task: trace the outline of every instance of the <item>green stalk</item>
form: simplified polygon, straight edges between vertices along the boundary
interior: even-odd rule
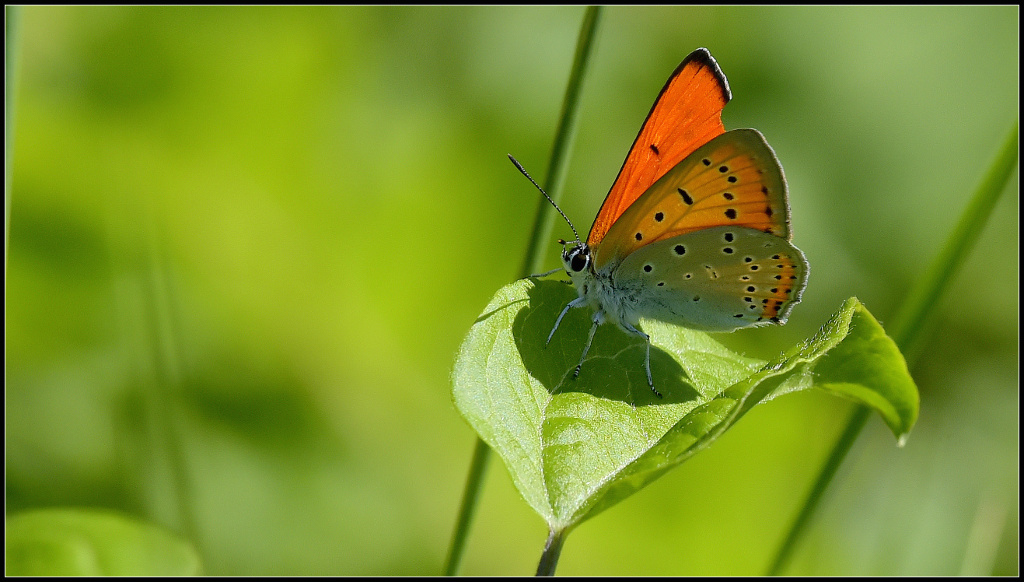
[[[921,328],[927,317],[934,312],[934,308],[940,297],[950,285],[955,275],[979,237],[999,197],[1003,192],[1017,162],[1018,150],[1019,124],[1015,122],[1000,150],[987,171],[956,226],[936,259],[905,301],[893,321],[890,334],[905,354],[915,352],[917,343],[922,339]]]
[[[556,202],[560,199],[565,179],[565,173],[574,140],[578,118],[580,93],[593,49],[595,33],[600,19],[601,7],[587,7],[583,20],[568,84],[556,133],[545,186],[548,195]],[[482,487],[485,469],[490,453],[489,447],[478,437],[470,467],[460,511],[444,568],[445,575],[455,575],[461,562],[469,529]],[[521,274],[524,277],[540,270],[553,225],[554,209],[541,197]],[[552,573],[557,560],[551,564]]]
[[[579,110],[579,99],[584,78],[589,66],[590,57],[593,51],[594,35],[600,19],[601,7],[592,5],[586,11],[578,40],[576,53],[572,67],[552,150],[545,187],[547,193],[556,204],[560,201],[565,180],[565,174],[575,137]],[[555,217],[555,212],[551,205],[540,196],[537,200],[538,206],[533,231],[529,240],[526,256],[519,276],[524,277],[540,272],[543,268],[544,259]]]
[[[15,113],[15,103],[18,85],[20,64],[20,41],[21,7],[8,5],[5,9],[5,79],[6,83],[5,100],[5,274],[6,269],[9,245],[12,170],[13,160],[13,148]]]
[[[459,568],[464,550],[470,524],[476,508],[482,489],[483,478],[489,458],[490,449],[482,439],[477,438],[472,460],[464,491],[462,503],[444,567],[444,576],[455,576]]]
[[[1017,164],[1019,129],[1019,122],[1015,122],[1004,143],[982,180],[956,226],[930,267],[913,288],[894,319],[889,333],[904,354],[910,368],[917,358],[927,323],[943,293],[949,288],[957,271],[974,245]],[[859,405],[852,413],[843,432],[822,467],[802,506],[768,571],[768,575],[778,575],[789,562],[796,544],[804,534],[823,494],[870,416],[870,410]]]
[[[180,340],[177,333],[173,291],[168,279],[166,254],[152,201],[149,206],[147,262],[148,272],[144,287],[150,347],[154,365],[151,384],[145,392],[150,413],[149,417],[154,464],[165,462],[170,471],[171,485],[176,523],[175,529],[193,541],[202,558],[204,551],[199,529],[196,523],[192,482],[188,468],[177,403],[181,397],[183,374],[180,356]]]
[[[553,576],[564,542],[566,531],[551,529],[549,533],[542,556],[537,569],[536,576]]]

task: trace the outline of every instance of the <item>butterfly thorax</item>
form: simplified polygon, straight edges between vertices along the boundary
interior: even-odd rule
[[[614,269],[607,266],[599,271],[595,267],[590,246],[585,243],[578,242],[563,250],[562,258],[565,269],[577,290],[582,303],[595,309],[594,320],[601,324],[607,320],[621,326],[624,322],[635,326],[639,319],[636,308],[637,290],[625,288],[614,280]]]

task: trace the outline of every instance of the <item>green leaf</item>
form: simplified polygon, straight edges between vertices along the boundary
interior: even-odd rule
[[[201,562],[191,544],[156,526],[135,520],[110,511],[81,508],[54,508],[24,512],[6,519],[6,575],[11,576],[170,576],[199,575]]]
[[[453,397],[458,410],[504,461],[518,490],[554,531],[567,530],[632,494],[711,443],[755,405],[785,393],[819,387],[876,409],[901,442],[916,421],[919,395],[898,349],[871,314],[853,297],[815,335],[768,363],[735,354],[704,333],[654,321],[642,321],[642,328],[652,337],[651,369],[663,400],[654,396],[645,380],[644,341],[608,325],[599,328],[578,379],[572,376],[591,324],[589,309],[572,309],[565,317],[548,346],[544,346],[558,313],[576,295],[571,287],[552,281],[521,280],[500,289],[470,330],[459,351],[453,373]]]

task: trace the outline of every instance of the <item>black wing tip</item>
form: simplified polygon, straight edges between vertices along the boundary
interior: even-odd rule
[[[730,101],[732,96],[731,91],[726,77],[715,59],[707,48],[701,47],[695,50],[685,57],[669,79],[673,78],[681,72],[689,63],[694,62],[704,67],[711,69],[717,81],[718,81],[726,102]]]

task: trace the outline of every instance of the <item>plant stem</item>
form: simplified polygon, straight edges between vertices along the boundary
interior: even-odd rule
[[[549,169],[545,183],[545,190],[555,203],[560,201],[565,180],[565,173],[575,137],[579,110],[579,99],[584,78],[589,66],[590,57],[592,53],[596,29],[600,19],[601,7],[593,5],[586,10],[578,40],[576,52],[572,66],[549,164]],[[554,208],[541,197],[538,201],[538,207],[534,224],[520,276],[525,277],[543,270],[543,265],[555,216]]]
[[[555,571],[565,538],[565,530],[559,530],[551,529],[549,533],[542,556],[537,569],[536,576],[553,576]]]
[[[15,109],[20,67],[21,7],[8,5],[5,9],[5,80],[6,84],[5,99],[5,275],[6,271],[9,243],[12,171],[14,155],[13,151],[14,139]]]
[[[1017,162],[1018,150],[1019,122],[1015,122],[1002,146],[962,214],[960,220],[930,267],[913,288],[894,319],[889,334],[904,354],[910,368],[916,360],[929,316],[935,312],[935,307],[942,295],[949,287],[958,269],[977,240],[999,197],[1003,192]],[[858,405],[851,415],[846,426],[823,465],[802,506],[768,571],[768,575],[778,575],[791,559],[796,544],[805,532],[824,492],[870,416],[870,410]]]
[[[177,404],[180,400],[183,381],[183,372],[180,354],[181,344],[176,328],[177,318],[173,288],[170,282],[163,236],[158,225],[157,213],[151,199],[147,207],[148,220],[147,224],[148,246],[146,256],[148,276],[144,280],[144,289],[150,351],[149,355],[153,362],[151,382],[144,392],[150,411],[149,417],[153,466],[166,465],[170,472],[174,524],[164,524],[189,538],[202,556],[205,552],[196,518],[192,482],[188,466]],[[155,519],[173,519],[171,515],[160,515],[161,502],[151,501],[151,517]]]
[[[804,533],[825,491],[866,423],[871,411],[866,407],[857,405],[852,412],[844,430],[837,440],[831,452],[821,468],[817,478],[807,495],[800,512],[795,519],[767,573],[770,576],[777,576],[790,560],[796,544]]]
[[[483,479],[489,456],[490,449],[482,439],[478,437],[474,451],[456,526],[450,545],[444,568],[444,576],[454,576],[458,570],[463,555],[470,522],[474,513],[482,488]]]
[[[586,10],[581,27],[579,38],[552,150],[545,188],[549,196],[557,202],[560,198],[566,169],[576,131],[580,92],[593,50],[593,41],[600,18],[601,7],[590,6]],[[490,452],[489,447],[478,436],[473,455],[458,519],[444,569],[445,575],[455,575],[461,562],[469,529],[483,482],[483,475]],[[554,210],[541,198],[520,276],[524,277],[540,270],[553,223]]]
[[[1015,122],[996,157],[991,164],[961,216],[960,220],[929,269],[907,297],[893,321],[890,334],[905,354],[915,352],[918,341],[924,337],[920,332],[928,315],[934,312],[934,308],[942,294],[949,286],[959,268],[979,237],[1000,196],[1003,192],[1017,162],[1018,150],[1019,124]]]

